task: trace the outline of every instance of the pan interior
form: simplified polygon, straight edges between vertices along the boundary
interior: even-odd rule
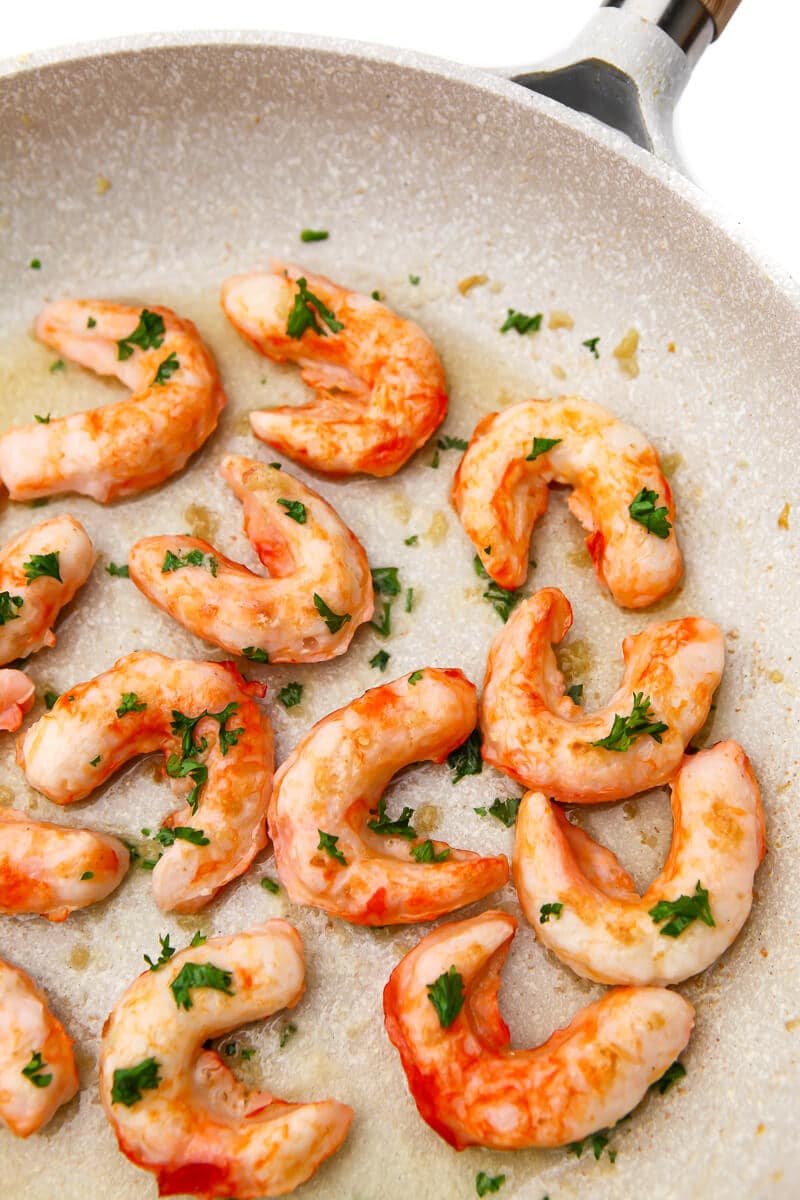
[[[363,931],[268,894],[258,880],[274,870],[268,855],[196,919],[164,917],[155,910],[148,873],[137,869],[108,902],[59,924],[5,919],[0,927],[0,953],[32,972],[77,1041],[83,1091],[40,1135],[23,1142],[2,1134],[3,1194],[31,1200],[150,1197],[154,1184],[118,1153],[96,1092],[96,1051],[104,1018],[165,931],[182,947],[195,929],[226,934],[279,914],[296,923],[306,945],[308,990],[298,1009],[233,1039],[258,1051],[252,1059],[228,1058],[244,1078],[290,1100],[333,1096],[355,1107],[355,1124],[342,1150],[297,1195],[365,1200],[472,1196],[476,1172],[505,1173],[504,1198],[575,1197],[790,1195],[800,1158],[791,1124],[800,1028],[795,945],[797,607],[792,598],[798,535],[778,519],[797,496],[798,392],[790,348],[798,346],[799,312],[743,251],[634,153],[623,154],[538,98],[422,66],[291,45],[169,46],[74,61],[7,78],[0,89],[0,392],[4,428],[40,413],[79,410],[123,393],[74,366],[51,374],[54,355],[33,340],[31,323],[45,299],[79,295],[167,305],[194,319],[218,360],[229,399],[219,430],[181,475],[155,491],[105,508],[75,497],[53,499],[39,512],[5,502],[2,541],[45,516],[71,511],[86,524],[101,563],[57,628],[58,644],[29,662],[38,690],[62,691],[138,647],[177,656],[222,658],[152,607],[130,583],[102,571],[140,536],[189,530],[208,536],[226,554],[255,566],[236,504],[215,471],[225,451],[275,458],[249,431],[249,410],[303,399],[296,372],[262,360],[225,322],[216,300],[222,279],[282,257],[366,292],[379,288],[390,306],[422,324],[442,354],[452,395],[445,431],[466,439],[481,416],[516,400],[578,392],[640,426],[664,457],[676,495],[687,574],[676,593],[646,613],[621,612],[594,578],[579,530],[557,494],[535,534],[527,590],[557,584],[572,602],[576,620],[561,661],[594,708],[617,686],[622,638],[656,619],[702,614],[727,632],[728,666],[703,743],[734,737],[750,754],[764,793],[769,843],[751,919],[723,961],[680,989],[698,1008],[685,1081],[665,1097],[654,1095],[612,1137],[617,1161],[558,1151],[505,1154],[450,1151],[418,1117],[382,1025],[381,990],[392,968],[426,930],[418,927]],[[362,628],[344,659],[309,667],[246,668],[266,680],[280,763],[310,724],[380,680],[368,661],[381,646],[392,653],[386,679],[425,665],[458,666],[480,685],[488,646],[501,625],[472,569],[472,551],[448,500],[458,452],[443,452],[435,470],[431,445],[393,479],[332,482],[290,468],[330,500],[363,542],[374,566],[396,565],[416,598],[412,614],[396,603],[390,640]],[[535,1045],[603,990],[578,979],[538,945],[509,888],[492,902],[521,917],[500,997],[516,1046]],[[512,832],[473,809],[519,789],[490,769],[453,787],[445,765],[408,772],[392,791],[392,802],[420,809],[429,831],[461,847],[511,854]],[[60,812],[26,786],[8,736],[1,744],[1,800],[48,819],[92,825],[134,840],[170,810],[172,800],[147,760],[133,766],[92,801]],[[670,838],[669,802],[661,793],[584,814],[585,826],[611,844],[642,886],[660,869]],[[631,327],[640,333],[639,378],[628,379],[612,351]],[[545,315],[536,335],[498,332],[509,308]],[[304,684],[303,705],[286,712],[276,691],[293,678]],[[300,245],[304,226],[330,230],[328,242]],[[553,309],[569,312],[575,328],[548,329]],[[462,295],[457,283],[477,273],[487,280]],[[289,1018],[298,1030],[280,1049],[281,1029]],[[598,360],[582,342],[597,337]]]

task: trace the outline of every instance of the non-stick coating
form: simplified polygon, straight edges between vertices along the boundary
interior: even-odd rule
[[[228,275],[285,256],[367,292],[379,287],[391,306],[421,322],[442,353],[452,392],[446,431],[468,437],[479,416],[514,400],[577,391],[636,423],[658,446],[672,474],[687,565],[684,587],[647,614],[618,611],[592,574],[579,531],[557,495],[535,536],[528,587],[561,585],[573,603],[577,619],[565,665],[593,708],[617,685],[621,639],[653,620],[693,613],[718,621],[727,634],[728,665],[705,743],[731,736],[746,746],[764,791],[769,843],[751,920],[724,960],[680,989],[698,1008],[685,1081],[663,1098],[654,1094],[613,1136],[617,1162],[558,1151],[506,1154],[448,1149],[418,1117],[382,1026],[381,991],[389,971],[424,930],[362,931],[271,896],[257,885],[269,856],[197,919],[164,918],[155,909],[147,873],[136,869],[111,900],[60,925],[3,918],[0,953],[32,972],[77,1040],[83,1091],[41,1134],[22,1142],[0,1132],[0,1194],[26,1200],[151,1197],[155,1185],[119,1155],[96,1094],[96,1051],[104,1017],[167,929],[180,947],[197,927],[223,934],[282,913],[300,928],[308,961],[308,993],[292,1018],[298,1031],[281,1051],[275,1022],[240,1035],[260,1052],[240,1070],[290,1100],[334,1096],[353,1105],[356,1117],[345,1147],[296,1195],[340,1200],[438,1200],[475,1195],[475,1172],[505,1173],[504,1200],[796,1196],[800,1170],[796,1120],[800,1010],[797,971],[797,601],[798,302],[721,229],[691,188],[618,138],[507,83],[409,56],[254,37],[105,53],[12,72],[0,85],[1,387],[3,426],[100,402],[121,392],[74,367],[50,375],[53,355],[32,341],[31,323],[44,299],[70,294],[169,304],[195,319],[219,360],[230,400],[219,430],[182,476],[144,496],[108,507],[61,497],[42,512],[6,503],[1,541],[45,515],[69,510],[85,521],[103,561],[122,561],[135,537],[214,525],[222,552],[252,563],[236,504],[214,471],[224,450],[274,458],[249,432],[246,411],[304,395],[294,370],[269,365],[233,333],[217,308],[218,285]],[[388,678],[426,664],[461,667],[479,685],[489,643],[500,627],[471,568],[472,551],[447,500],[458,452],[443,453],[436,471],[429,447],[395,478],[315,483],[365,542],[373,565],[397,565],[418,601],[410,617],[396,609]],[[35,655],[28,668],[39,686],[62,690],[138,646],[178,655],[218,657],[100,567],[59,625],[57,648]],[[517,1045],[535,1045],[601,990],[578,980],[539,946],[523,918],[504,976],[501,1002]],[[330,665],[248,671],[268,679],[280,762],[310,724],[378,680],[367,664],[381,640],[362,629],[346,657]],[[426,826],[457,845],[510,852],[513,834],[472,809],[518,789],[493,771],[452,786],[445,766],[406,774],[392,796],[421,808]],[[659,869],[670,837],[668,800],[660,793],[582,815],[583,825],[616,849],[641,885]],[[168,812],[172,801],[146,761],[111,784],[98,798],[54,817],[135,836]],[[1,747],[3,800],[51,819],[55,808],[26,787],[7,736]],[[629,381],[610,352],[631,326],[640,332],[639,378]],[[508,307],[546,314],[538,335],[499,334]],[[286,713],[275,701],[276,689],[292,678],[306,685],[303,705]],[[328,242],[301,246],[298,232],[307,225],[332,231]],[[572,313],[574,330],[547,330],[553,308]],[[490,281],[462,296],[456,283],[478,272]],[[493,901],[519,914],[511,888]],[[599,361],[580,343],[599,336]],[[794,504],[787,529],[778,525],[786,503]]]

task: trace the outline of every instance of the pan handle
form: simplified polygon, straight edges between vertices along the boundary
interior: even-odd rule
[[[629,136],[634,142],[686,173],[674,140],[673,121],[675,107],[694,67],[708,45],[719,36],[741,0],[605,0],[573,42],[562,51],[535,67],[502,72],[515,82],[594,117]]]

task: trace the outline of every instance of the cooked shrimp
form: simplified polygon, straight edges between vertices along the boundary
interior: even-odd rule
[[[268,1092],[249,1092],[214,1051],[203,1050],[203,1043],[248,1022],[263,1020],[283,1008],[295,1006],[304,992],[304,959],[301,938],[287,921],[273,920],[236,935],[215,938],[175,955],[161,968],[146,971],[132,983],[105,1022],[100,1061],[100,1095],[122,1152],[135,1164],[156,1174],[160,1196],[189,1193],[202,1198],[231,1197],[235,1200],[282,1195],[307,1180],[346,1138],[353,1114],[348,1106],[332,1100],[309,1103],[285,1103]]]
[[[161,910],[187,913],[199,910],[228,882],[243,873],[266,843],[265,820],[273,767],[272,733],[268,718],[250,696],[265,694],[263,685],[243,680],[232,663],[181,661],[148,652],[136,652],[118,660],[109,671],[71,689],[21,737],[16,754],[30,784],[61,806],[86,798],[134,756],[162,750],[174,791],[186,802],[163,822],[163,841],[167,847],[153,870],[154,896]]]
[[[618,988],[581,1010],[567,1027],[556,1031],[545,1044],[531,1050],[510,1050],[510,1035],[497,1007],[500,973],[518,923],[508,913],[489,911],[471,919],[442,926],[426,936],[395,968],[384,991],[385,1026],[390,1039],[399,1052],[411,1093],[424,1120],[455,1149],[478,1145],[499,1150],[557,1146],[584,1138],[626,1116],[687,1045],[693,1025],[694,1008],[679,995],[662,988]]]
[[[535,521],[547,510],[549,482],[572,486],[569,508],[590,535],[585,540],[599,579],[608,586],[617,604],[634,609],[650,605],[670,591],[681,577],[682,561],[673,526],[675,515],[671,489],[660,468],[657,453],[640,433],[599,406],[574,396],[551,401],[528,400],[486,417],[478,425],[456,473],[452,495],[455,508],[487,572],[504,588],[517,589],[527,577],[529,544]],[[630,509],[634,503],[640,520],[635,520]]]
[[[114,375],[134,393],[130,398],[95,409],[13,429],[0,436],[0,479],[14,501],[74,491],[102,502],[143,491],[179,471],[213,432],[226,399],[214,362],[193,324],[164,307],[141,309],[100,300],[64,300],[46,305],[36,324],[37,337],[65,357],[102,375]]]
[[[22,532],[0,551],[0,664],[30,655],[45,646],[56,645],[52,629],[59,612],[70,601],[89,576],[96,560],[92,543],[82,524],[72,516],[62,515],[42,522]]]
[[[232,653],[241,654],[244,648],[266,652],[271,662],[319,662],[345,653],[358,626],[373,616],[373,590],[367,556],[355,536],[323,498],[284,471],[272,468],[252,459],[230,455],[222,460],[219,471],[244,506],[245,530],[258,556],[274,577],[268,580],[220,554],[213,546],[197,538],[160,536],[141,539],[132,547],[129,557],[130,577],[149,598],[196,635]]]
[[[34,703],[35,695],[35,686],[23,672],[15,669],[0,670],[0,731],[16,731],[20,727],[24,715]]]
[[[45,1125],[59,1108],[76,1094],[79,1084],[71,1040],[62,1025],[49,1011],[47,999],[25,972],[0,959],[0,1120],[15,1136],[27,1137]]]
[[[394,474],[431,436],[447,415],[446,385],[442,365],[427,335],[415,324],[398,316],[383,304],[295,266],[273,263],[271,271],[232,277],[223,284],[220,303],[235,328],[263,354],[277,362],[297,362],[303,379],[316,393],[315,399],[300,407],[284,406],[251,413],[251,425],[256,436],[296,461],[321,472],[346,475],[362,472],[379,477]]]
[[[0,914],[39,914],[54,922],[62,922],[72,911],[87,907],[107,897],[119,885],[129,866],[129,850],[117,838],[87,829],[65,827],[33,819],[23,812],[0,808]]]
[[[663,871],[641,897],[613,854],[568,822],[562,812],[541,793],[529,793],[521,803],[516,828],[514,874],[521,905],[541,941],[577,973],[606,984],[675,984],[707,968],[732,944],[748,917],[752,903],[754,874],[765,853],[764,818],[758,787],[744,751],[734,742],[724,742],[685,759],[672,784],[673,833],[671,850]],[[557,919],[541,920],[542,905],[559,904]],[[685,910],[689,920],[670,921]]]
[[[572,607],[558,588],[542,589],[519,606],[490,648],[480,713],[484,759],[527,786],[567,802],[583,804],[617,800],[664,783],[676,772],[688,742],[704,724],[724,667],[724,639],[719,628],[706,620],[690,617],[652,625],[622,642],[625,668],[619,689],[603,707],[588,715],[564,693],[564,684],[551,644],[560,642],[572,623]]]
[[[426,760],[441,762],[474,728],[476,717],[475,688],[459,671],[428,668],[371,690],[314,725],[278,771],[269,809],[269,824],[278,872],[292,902],[315,906],[358,925],[386,925],[430,920],[487,895],[507,883],[509,870],[505,856],[487,858],[419,837],[410,823],[413,815],[408,809],[396,823],[387,816],[380,797],[392,776],[406,765]]]

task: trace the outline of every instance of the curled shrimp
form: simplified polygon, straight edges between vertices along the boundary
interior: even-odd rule
[[[411,1092],[421,1115],[436,1133],[456,1149],[479,1145],[500,1150],[557,1146],[582,1139],[628,1114],[687,1045],[693,1025],[693,1007],[679,995],[662,988],[618,988],[581,1010],[567,1027],[556,1031],[547,1042],[532,1050],[510,1050],[510,1033],[498,1010],[500,973],[518,924],[508,913],[489,911],[468,920],[444,925],[427,935],[395,968],[384,991],[385,1024],[389,1038],[399,1052]]]
[[[603,408],[575,396],[552,401],[524,401],[481,420],[457,470],[452,490],[453,503],[486,571],[504,588],[516,589],[527,579],[529,543],[535,522],[547,509],[550,481],[574,488],[568,501],[570,510],[588,532],[586,543],[598,577],[621,607],[640,608],[651,604],[674,588],[682,573],[682,561],[674,530],[674,507],[670,487],[660,468],[657,453],[638,430],[618,420]],[[638,514],[645,525],[634,519],[630,508],[638,500]]]
[[[126,874],[130,858],[128,848],[117,838],[87,829],[66,827],[34,819],[24,813],[11,809],[0,809],[0,914],[37,914],[59,923],[74,911],[95,904],[113,892]]]
[[[220,463],[220,472],[244,507],[245,530],[258,556],[274,577],[267,579],[226,558],[205,541],[189,537],[149,537],[136,542],[129,554],[130,577],[145,595],[196,635],[232,653],[241,654],[244,648],[266,652],[271,662],[322,662],[345,652],[358,626],[373,616],[373,590],[367,556],[355,536],[323,498],[287,473],[251,459],[229,455]]]
[[[304,959],[301,939],[293,927],[283,920],[272,920],[240,934],[210,939],[199,947],[186,949],[157,970],[147,970],[132,983],[105,1022],[100,1060],[100,1092],[104,1109],[123,1153],[138,1166],[156,1174],[160,1196],[189,1193],[204,1198],[230,1197],[237,1200],[285,1194],[309,1178],[345,1139],[353,1116],[351,1108],[334,1100],[295,1104],[283,1102],[268,1092],[249,1092],[214,1051],[202,1049],[204,1041],[297,1004],[304,992]]]
[[[153,890],[162,911],[196,912],[228,882],[243,873],[266,842],[265,819],[273,768],[272,732],[268,719],[251,697],[264,695],[263,685],[243,680],[233,664],[174,660],[152,652],[136,652],[118,660],[109,671],[72,688],[20,738],[17,757],[31,785],[61,806],[86,798],[134,756],[161,750],[175,791],[185,802],[163,822],[161,841],[167,847],[153,870]]]
[[[346,475],[363,472],[378,477],[394,474],[430,437],[446,416],[447,406],[446,384],[441,363],[427,335],[415,324],[398,316],[383,304],[295,266],[273,263],[272,270],[233,277],[224,282],[220,301],[229,320],[256,349],[276,362],[297,362],[303,379],[316,393],[315,399],[300,407],[284,406],[251,413],[251,425],[256,436],[296,461],[321,472]]]
[[[100,300],[63,300],[46,305],[35,324],[38,337],[65,357],[102,375],[114,375],[135,393],[127,399],[88,411],[16,428],[0,436],[0,479],[15,501],[74,491],[102,502],[141,492],[180,470],[214,430],[226,400],[214,361],[193,324],[166,308],[141,309]]]
[[[45,646],[56,645],[52,629],[60,610],[69,603],[90,574],[96,560],[92,543],[82,524],[72,516],[62,515],[42,522],[22,532],[0,551],[0,664],[30,655]]]
[[[29,678],[21,671],[14,669],[2,669],[0,673],[0,731],[16,731],[21,725],[24,715],[33,705],[35,698],[35,687]]]
[[[277,773],[269,810],[269,824],[278,872],[292,902],[315,906],[358,925],[386,925],[430,920],[487,895],[507,883],[509,871],[505,856],[488,858],[417,837],[407,810],[398,822],[390,821],[381,803],[382,792],[393,775],[408,764],[428,760],[440,763],[474,728],[476,717],[475,688],[459,671],[428,668],[375,688],[318,722],[302,739]]]
[[[752,903],[754,874],[765,853],[764,818],[758,787],[744,751],[734,742],[724,742],[686,758],[672,783],[673,836],[670,853],[662,872],[641,897],[613,854],[568,822],[562,812],[541,793],[527,793],[518,812],[513,871],[521,905],[541,941],[577,973],[603,983],[667,985],[677,983],[707,968],[732,944],[747,919]],[[558,904],[558,916],[541,920],[543,906]],[[685,909],[696,914],[688,922],[671,920]],[[694,905],[675,904],[682,896]]]
[[[25,972],[0,959],[0,1121],[16,1136],[26,1138],[46,1124],[60,1107],[77,1094],[79,1083],[71,1040],[62,1025],[51,1013],[45,996]]]
[[[625,668],[619,689],[603,707],[588,715],[564,693],[564,683],[551,645],[560,641],[572,624],[572,607],[558,588],[541,589],[518,607],[490,648],[480,712],[484,759],[529,787],[570,803],[586,804],[621,799],[666,782],[679,766],[688,742],[704,724],[724,667],[724,639],[718,627],[700,618],[686,618],[655,624],[623,641]]]

